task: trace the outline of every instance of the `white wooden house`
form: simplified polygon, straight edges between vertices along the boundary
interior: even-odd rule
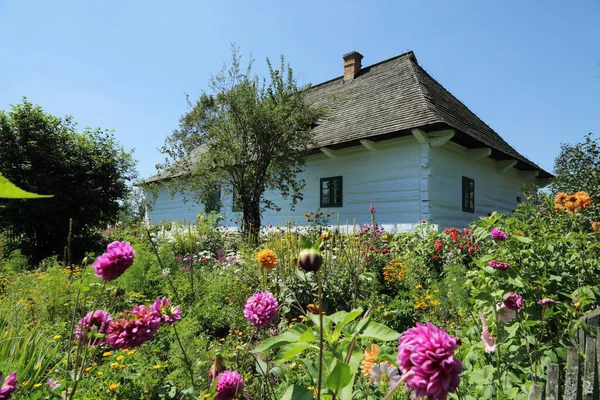
[[[419,65],[412,51],[361,69],[362,54],[353,52],[344,56],[344,75],[313,87],[310,98],[316,105],[330,109],[330,115],[314,128],[317,146],[307,158],[305,171],[301,175],[306,184],[303,201],[291,212],[287,200],[280,200],[276,193],[266,193],[267,197],[282,207],[280,212],[267,211],[263,216],[263,225],[305,224],[304,214],[319,209],[324,212],[335,211],[335,216],[330,219],[331,224],[361,224],[370,222],[369,205],[375,205],[377,221],[389,231],[405,231],[413,228],[424,220],[442,227],[463,227],[476,218],[494,211],[509,212],[520,202],[519,188],[525,183],[534,183],[540,186],[548,185],[551,175],[519,153],[432,77]],[[162,188],[148,214],[152,222],[192,220],[205,208],[202,204],[184,202],[181,193],[172,198],[168,188]],[[232,209],[232,198],[221,190],[221,211],[227,225],[235,226],[239,217]],[[159,182],[169,176],[163,173],[148,179],[146,183]]]

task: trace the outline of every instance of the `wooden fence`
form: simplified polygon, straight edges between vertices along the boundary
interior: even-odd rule
[[[532,385],[528,400],[600,400],[600,309],[585,317],[586,324],[596,327],[596,336],[587,335],[582,329],[579,335],[579,347],[569,347],[567,351],[567,361],[564,373],[564,379],[560,380],[560,366],[556,364],[550,364],[547,369],[547,378],[545,388],[540,385]],[[580,360],[580,350],[584,350],[584,359]]]

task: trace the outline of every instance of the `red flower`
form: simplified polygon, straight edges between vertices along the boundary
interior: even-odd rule
[[[202,263],[206,263],[208,261],[207,258],[203,257],[202,256],[201,261]]]
[[[434,260],[438,260],[439,258],[439,256],[435,255],[433,257]]]
[[[442,249],[443,245],[441,241],[440,240],[436,240],[435,243],[435,251],[436,253],[440,251]]]
[[[469,254],[473,254],[474,253],[476,249],[473,247],[469,247],[468,250]]]

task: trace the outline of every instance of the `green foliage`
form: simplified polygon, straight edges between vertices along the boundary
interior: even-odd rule
[[[7,179],[0,174],[0,198],[24,199],[29,198],[48,198],[53,196],[51,195],[40,195],[22,190],[13,184]]]
[[[599,138],[594,138],[590,132],[585,137],[585,141],[574,145],[566,144],[561,144],[561,151],[559,155],[555,160],[554,171],[556,176],[552,181],[552,187],[554,192],[559,192],[574,193],[578,191],[585,191],[597,202],[600,198],[600,153]]]
[[[309,105],[306,99],[308,88],[299,88],[291,68],[285,63],[282,55],[279,67],[275,70],[267,58],[269,76],[263,80],[251,74],[252,60],[245,71],[241,70],[239,52],[234,46],[231,64],[214,77],[209,84],[209,90],[194,102],[188,100],[190,111],[181,118],[180,127],[167,140],[162,150],[168,157],[167,164],[161,167],[177,178],[169,182],[174,189],[192,190],[205,204],[209,203],[216,188],[226,185],[226,193],[235,193],[235,208],[241,209],[243,215],[242,224],[246,234],[255,238],[261,226],[261,212],[263,208],[279,209],[277,205],[266,199],[264,195],[266,190],[279,191],[284,198],[291,197],[292,206],[302,198],[303,181],[296,177],[304,165],[304,158],[313,144],[312,124],[322,113]]]
[[[20,199],[1,200],[0,205],[0,220],[17,235],[23,235],[25,240],[21,245],[24,253],[32,256],[35,262],[52,254],[63,254],[69,232],[69,220],[73,219],[72,248],[81,250],[94,248],[96,244],[91,229],[115,221],[121,206],[119,201],[125,197],[129,190],[127,183],[134,175],[134,162],[130,154],[120,147],[108,131],[87,128],[81,133],[76,132],[76,125],[70,117],[60,118],[45,113],[41,107],[32,104],[24,98],[23,103],[13,106],[9,112],[0,111],[0,173],[14,184],[26,190],[38,193],[51,193],[54,197],[38,201],[34,207]]]

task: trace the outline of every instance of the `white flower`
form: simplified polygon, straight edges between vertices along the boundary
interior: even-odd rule
[[[397,385],[401,378],[398,370],[396,366],[391,366],[386,362],[381,362],[383,363],[373,365],[371,371],[371,377],[374,383],[378,387],[389,387],[389,390],[393,388]]]

